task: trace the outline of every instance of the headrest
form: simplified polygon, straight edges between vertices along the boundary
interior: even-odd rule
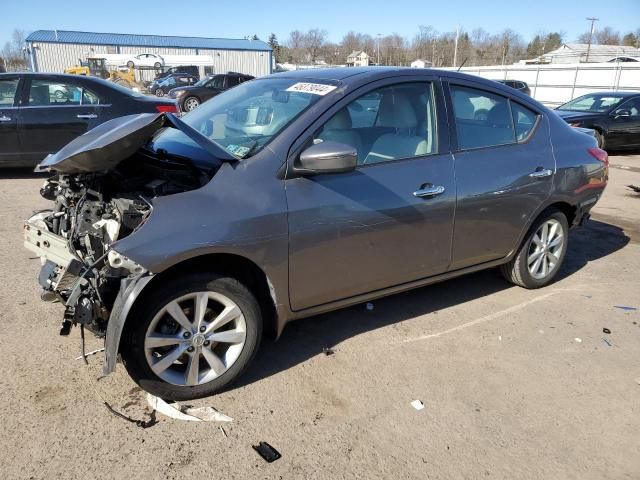
[[[391,89],[383,94],[380,104],[378,118],[378,125],[383,127],[404,128],[414,128],[417,124],[417,118],[414,110],[405,94],[393,89]]]
[[[347,108],[344,108],[340,110],[326,123],[324,128],[328,130],[344,130],[352,128],[352,122],[350,114]]]
[[[492,109],[488,112],[487,119],[487,123],[491,125],[498,126],[511,126],[512,122],[510,116],[510,110],[508,105],[506,101],[505,102],[494,105]]]

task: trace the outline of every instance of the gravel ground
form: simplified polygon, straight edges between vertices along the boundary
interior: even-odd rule
[[[213,406],[235,419],[220,431],[219,424],[181,422],[158,415],[156,425],[144,430],[108,413],[102,400],[138,419],[150,418],[144,396],[119,364],[116,374],[98,381],[101,357],[92,357],[88,368],[77,358],[80,346],[78,328],[67,339],[58,335],[61,306],[41,303],[35,278],[40,264],[22,248],[21,222],[32,210],[48,205],[37,193],[43,178],[22,172],[0,172],[0,328],[0,351],[4,359],[0,366],[0,477],[4,479],[171,478],[362,479],[382,478],[457,479],[639,479],[640,470],[640,310],[624,311],[615,305],[640,306],[640,197],[623,186],[640,183],[640,155],[612,156],[611,182],[589,225],[572,233],[569,253],[560,280],[545,289],[529,291],[506,284],[495,271],[487,271],[373,302],[373,310],[361,305],[288,325],[279,342],[266,342],[241,384],[222,394],[192,404]],[[282,458],[268,465],[250,447],[263,439],[281,451]],[[409,402],[420,399],[426,408],[417,412]],[[88,349],[99,348],[100,341],[90,337]],[[334,347],[334,355],[322,355],[323,347]]]

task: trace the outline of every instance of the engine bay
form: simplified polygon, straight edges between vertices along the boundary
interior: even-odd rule
[[[199,188],[206,184],[216,172],[213,168],[209,170],[197,167],[187,158],[141,149],[132,157],[120,163],[111,171],[70,174],[57,174],[46,180],[40,191],[41,196],[53,202],[53,209],[37,212],[24,224],[25,246],[41,258],[42,265],[39,281],[43,289],[41,296],[43,300],[64,303],[65,311],[61,335],[67,335],[73,325],[82,325],[100,336],[104,335],[109,317],[123,278],[145,274],[145,269],[121,255],[112,248],[115,242],[130,235],[138,229],[153,212],[153,198],[176,194]]]

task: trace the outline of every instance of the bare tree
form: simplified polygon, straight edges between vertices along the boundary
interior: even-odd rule
[[[326,30],[322,30],[318,28],[314,28],[305,33],[302,38],[302,44],[308,55],[309,59],[311,63],[315,63],[318,57],[319,50],[323,47],[326,42],[327,34]]]
[[[619,32],[614,30],[610,26],[606,26],[601,29],[596,31],[594,35],[594,43],[605,45],[621,45],[621,37]]]

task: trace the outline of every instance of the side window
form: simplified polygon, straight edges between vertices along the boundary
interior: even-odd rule
[[[75,85],[66,84],[50,80],[46,80],[32,79],[29,94],[28,106],[80,105],[82,97],[82,88]]]
[[[15,96],[19,81],[18,79],[4,79],[0,81],[0,106],[13,106]]]
[[[504,97],[473,88],[451,85],[451,92],[457,132],[458,145],[459,149],[468,149],[516,143],[516,138],[508,99]]]
[[[336,113],[314,136],[313,142],[333,141],[351,146],[358,152],[358,164],[372,164],[427,155],[437,152],[434,100],[431,85],[425,82],[400,84],[377,89],[358,98]]]
[[[516,134],[516,138],[518,142],[525,140],[529,135],[533,129],[536,123],[538,115],[529,109],[515,102],[511,102],[511,108]]]
[[[214,73],[213,70],[213,66],[205,66],[204,69],[204,74],[205,76],[210,75]]]
[[[635,117],[640,115],[640,98],[635,98],[623,103],[620,107],[615,110],[614,115],[617,115],[621,111],[629,111],[631,116]]]
[[[82,104],[85,105],[96,105],[100,104],[100,100],[98,96],[89,90],[83,89],[82,96]]]

